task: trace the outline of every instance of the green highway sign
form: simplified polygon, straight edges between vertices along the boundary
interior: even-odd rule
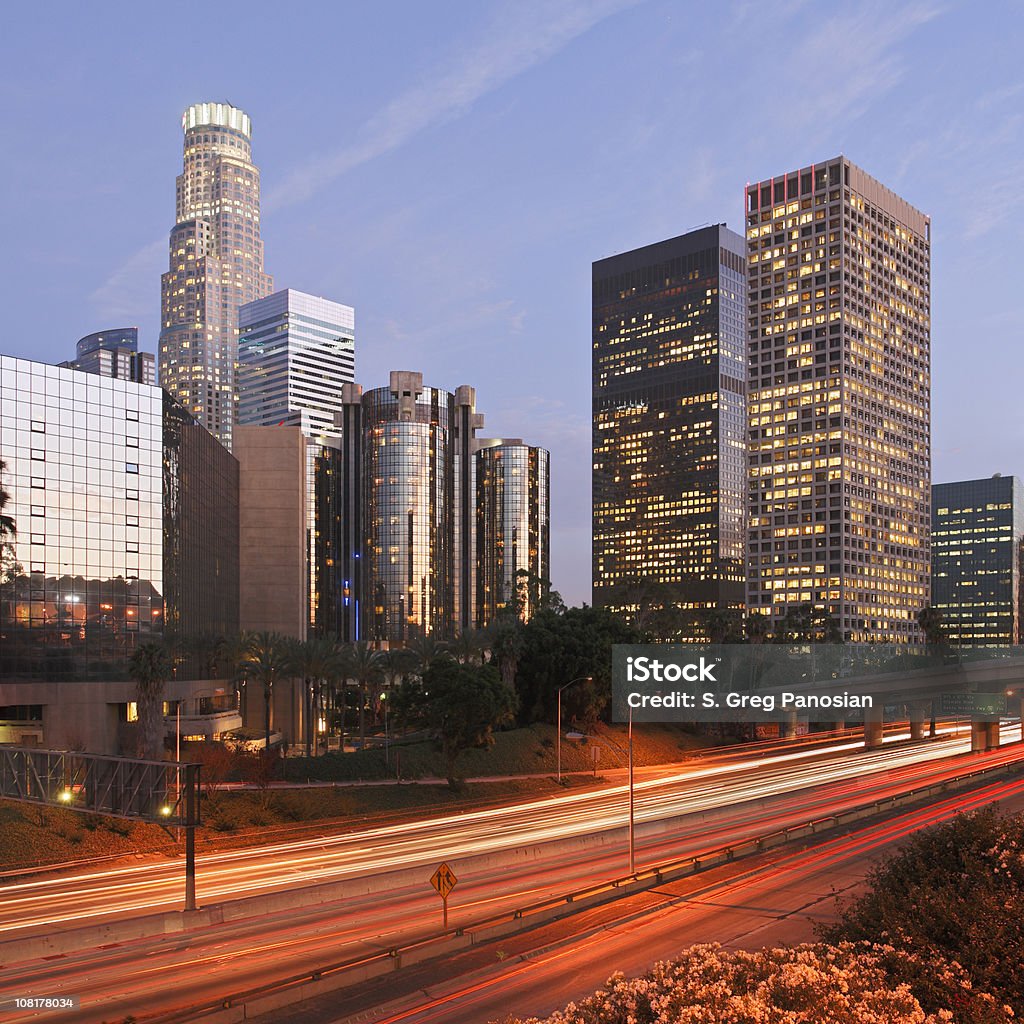
[[[987,716],[998,716],[1007,714],[1007,702],[1005,694],[997,693],[946,693],[941,695],[941,711],[942,715]]]

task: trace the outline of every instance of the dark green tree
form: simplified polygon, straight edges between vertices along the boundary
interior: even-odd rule
[[[163,697],[166,684],[172,673],[172,661],[164,644],[156,641],[148,641],[137,646],[129,659],[129,671],[136,684],[136,698],[141,739],[140,752],[142,757],[153,760],[162,760],[164,738]]]
[[[261,631],[244,635],[239,671],[249,682],[262,686],[265,706],[265,754],[269,756],[271,731],[271,710],[275,685],[281,680],[289,677],[293,672],[293,641],[279,633],[267,631]]]
[[[640,634],[620,617],[604,609],[583,606],[570,608],[560,615],[550,611],[540,613],[520,628],[516,670],[513,677],[520,704],[520,722],[525,725],[537,721],[555,722],[558,688],[576,677],[591,676],[594,683],[572,687],[563,695],[563,713],[568,721],[575,721],[585,729],[592,727],[608,706],[611,694],[611,649],[613,645],[641,642]]]
[[[456,762],[461,753],[473,747],[486,748],[493,744],[493,730],[509,723],[515,718],[516,700],[513,690],[504,683],[493,665],[472,666],[440,658],[425,671],[422,679],[412,679],[403,684],[396,696],[396,703],[404,719],[416,720],[429,731],[443,754],[449,786],[456,791],[463,786],[456,769]]]
[[[825,610],[808,602],[789,607],[774,637],[776,642],[787,644],[842,644],[844,639],[838,621]]]

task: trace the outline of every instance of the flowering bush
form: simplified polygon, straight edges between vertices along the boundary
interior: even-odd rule
[[[1013,1016],[983,996],[985,1015],[964,1017],[943,1008],[931,1014],[924,1011],[907,984],[892,984],[888,972],[901,955],[891,948],[844,942],[838,945],[817,944],[749,952],[727,952],[717,945],[693,945],[677,959],[657,963],[651,972],[633,980],[614,974],[596,994],[555,1013],[544,1021],[511,1021],[507,1024],[969,1024],[1002,1024]]]
[[[950,1006],[960,1019],[973,1020],[972,1013],[981,1014],[975,992],[986,992],[1024,1017],[1024,815],[1002,816],[993,809],[983,809],[916,834],[895,854],[883,860],[868,876],[868,890],[843,909],[839,922],[821,933],[828,942],[865,940],[889,944],[901,954],[888,965],[893,979],[907,983],[926,1011]]]

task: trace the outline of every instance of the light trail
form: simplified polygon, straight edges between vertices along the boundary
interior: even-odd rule
[[[197,891],[202,904],[433,863],[439,858],[454,859],[503,851],[622,827],[626,822],[628,785],[618,784],[603,789],[416,822],[395,823],[342,835],[300,839],[202,856],[198,863]],[[851,794],[867,788],[870,780],[884,773],[915,772],[969,750],[969,738],[864,750],[859,742],[837,743],[826,749],[767,754],[752,763],[738,750],[735,759],[708,765],[693,763],[680,770],[637,783],[637,824],[688,814],[722,813],[743,804],[771,801],[830,783],[846,783]],[[181,861],[161,861],[89,871],[67,877],[37,879],[3,886],[4,900],[0,912],[0,934],[42,927],[53,928],[181,907]],[[1010,747],[970,759],[973,765],[994,764],[1020,756],[1018,747]]]

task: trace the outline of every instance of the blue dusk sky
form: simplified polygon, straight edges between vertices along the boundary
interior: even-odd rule
[[[389,369],[419,369],[433,386],[474,385],[487,436],[518,436],[552,450],[552,578],[570,604],[590,600],[590,275],[593,260],[722,220],[742,232],[744,184],[843,153],[933,218],[933,478],[938,481],[1024,472],[1020,251],[1024,225],[1024,150],[1022,144],[1024,7],[1011,2],[696,3],[618,0],[329,3],[97,3],[7,4],[0,67],[3,108],[2,212],[3,352],[52,362],[71,357],[78,337],[105,327],[138,325],[145,349],[157,350],[160,272],[165,269],[181,150],[180,114],[193,101],[226,100],[252,115],[254,160],[262,169],[266,267],[277,283],[355,306],[357,378],[366,388],[383,385]]]

